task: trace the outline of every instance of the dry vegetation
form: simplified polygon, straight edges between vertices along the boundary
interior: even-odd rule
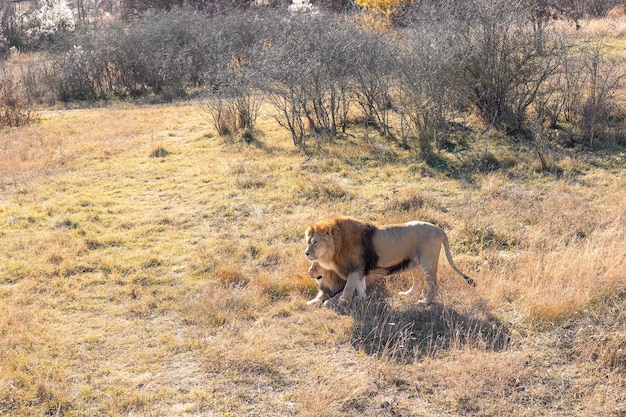
[[[253,144],[216,137],[209,118],[200,105],[190,104],[40,112],[40,124],[4,130],[0,135],[0,414],[11,416],[44,415],[371,416],[495,415],[622,416],[626,415],[626,228],[626,157],[622,152],[603,155],[551,153],[552,172],[540,173],[532,149],[499,147],[497,138],[469,141],[468,150],[452,154],[442,150],[431,165],[382,141],[338,140],[303,156],[263,108],[257,125],[262,133]],[[428,309],[392,294],[409,286],[410,276],[399,276],[347,314],[305,305],[315,292],[303,253],[303,232],[308,222],[344,213],[382,224],[422,218],[442,226],[450,237],[457,265],[479,282],[473,289],[440,262],[440,294]],[[488,154],[505,168],[484,174],[470,161]]]

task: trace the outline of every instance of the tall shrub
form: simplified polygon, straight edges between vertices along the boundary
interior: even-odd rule
[[[259,57],[265,36],[264,19],[258,15],[242,12],[234,12],[226,16],[215,17],[208,20],[207,42],[203,49],[205,60],[202,82],[204,88],[203,103],[220,135],[240,132],[247,141],[252,140],[262,98],[258,87],[260,78]]]
[[[435,148],[441,145],[446,135],[448,124],[461,109],[460,83],[460,72],[463,67],[465,56],[457,38],[458,34],[451,28],[455,27],[454,20],[452,24],[444,24],[420,21],[404,32],[399,63],[399,83],[400,115],[402,119],[402,142],[409,147],[416,147],[424,157],[429,158]]]
[[[330,14],[319,13],[315,14],[298,14],[268,22],[267,39],[265,40],[260,67],[263,76],[261,87],[276,110],[275,118],[280,125],[290,131],[294,145],[304,147],[309,136],[326,137],[333,137],[340,131],[345,131],[355,73],[359,67],[363,50],[357,47],[363,37],[363,32],[358,30],[349,20]]]
[[[466,58],[463,68],[463,91],[467,99],[486,122],[505,129],[511,133],[525,131],[529,107],[535,100],[538,92],[558,70],[561,50],[553,40],[548,38],[546,29],[542,30],[541,37],[535,32],[520,4],[501,1],[482,0],[475,2],[476,8],[468,17],[468,25],[461,25]]]
[[[18,126],[30,123],[34,117],[33,107],[30,101],[24,93],[21,84],[5,74],[0,77],[0,126]]]

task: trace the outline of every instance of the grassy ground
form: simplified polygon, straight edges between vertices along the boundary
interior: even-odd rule
[[[415,156],[377,142],[366,145],[355,137],[324,145],[307,156],[295,150],[265,111],[257,143],[249,145],[213,136],[208,116],[195,104],[54,111],[41,113],[41,124],[0,132],[0,415],[26,415],[381,416],[484,415],[626,416],[626,229],[626,171],[624,154],[590,155],[554,151],[550,156],[553,173],[537,173],[537,158],[523,146],[512,150],[469,140],[466,150],[452,154],[442,151],[430,166]],[[317,292],[306,274],[303,233],[309,222],[344,213],[382,224],[421,218],[441,225],[448,233],[457,265],[479,283],[472,289],[441,260],[440,292],[433,307],[416,307],[416,302],[393,294],[410,286],[411,275],[393,277],[386,286],[346,314],[305,305]],[[475,160],[496,162],[502,168],[489,173]]]

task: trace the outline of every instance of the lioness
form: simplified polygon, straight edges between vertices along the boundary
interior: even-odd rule
[[[333,270],[324,269],[318,261],[314,261],[308,269],[308,276],[314,280],[318,288],[318,293],[315,298],[308,301],[307,304],[315,306],[321,306],[319,305],[329,306],[336,303],[335,299],[339,297],[346,285],[346,280],[342,278]],[[391,268],[389,269],[376,269],[365,277],[366,288],[369,289],[372,285],[377,284],[379,280],[396,272],[401,272],[402,268]],[[414,292],[415,286],[415,281],[412,287],[407,291],[402,291],[397,294],[401,295],[408,295]]]
[[[350,302],[356,290],[357,298],[364,298],[366,287],[365,277],[373,270],[384,270],[390,273],[403,270],[408,271],[419,266],[426,282],[426,291],[420,303],[430,304],[435,296],[437,285],[436,277],[440,251],[443,243],[446,256],[452,269],[466,280],[470,285],[475,286],[475,281],[460,271],[453,262],[447,236],[441,228],[426,222],[413,221],[405,224],[378,227],[370,223],[347,217],[342,217],[321,221],[308,227],[305,234],[307,245],[305,254],[310,262],[317,261],[322,268],[335,271],[346,283],[339,301],[345,303]],[[416,286],[414,282],[412,288],[404,294],[411,294]]]
[[[342,292],[346,284],[346,280],[342,278],[333,270],[324,269],[316,260],[310,266],[308,269],[308,274],[310,278],[314,279],[319,291],[315,298],[308,301],[307,304],[315,306],[328,305],[333,302],[331,301]],[[373,284],[375,277],[371,275],[366,275],[366,287],[368,288]]]

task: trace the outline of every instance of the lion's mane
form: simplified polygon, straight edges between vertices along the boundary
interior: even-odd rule
[[[362,268],[362,273],[366,275],[377,266],[378,261],[378,257],[373,244],[373,235],[376,230],[376,226],[370,223],[347,217],[341,217],[322,221],[309,226],[306,232],[307,238],[315,233],[320,236],[329,235],[335,249],[332,258],[324,261],[334,266],[334,269],[342,278],[347,279],[349,273]]]

